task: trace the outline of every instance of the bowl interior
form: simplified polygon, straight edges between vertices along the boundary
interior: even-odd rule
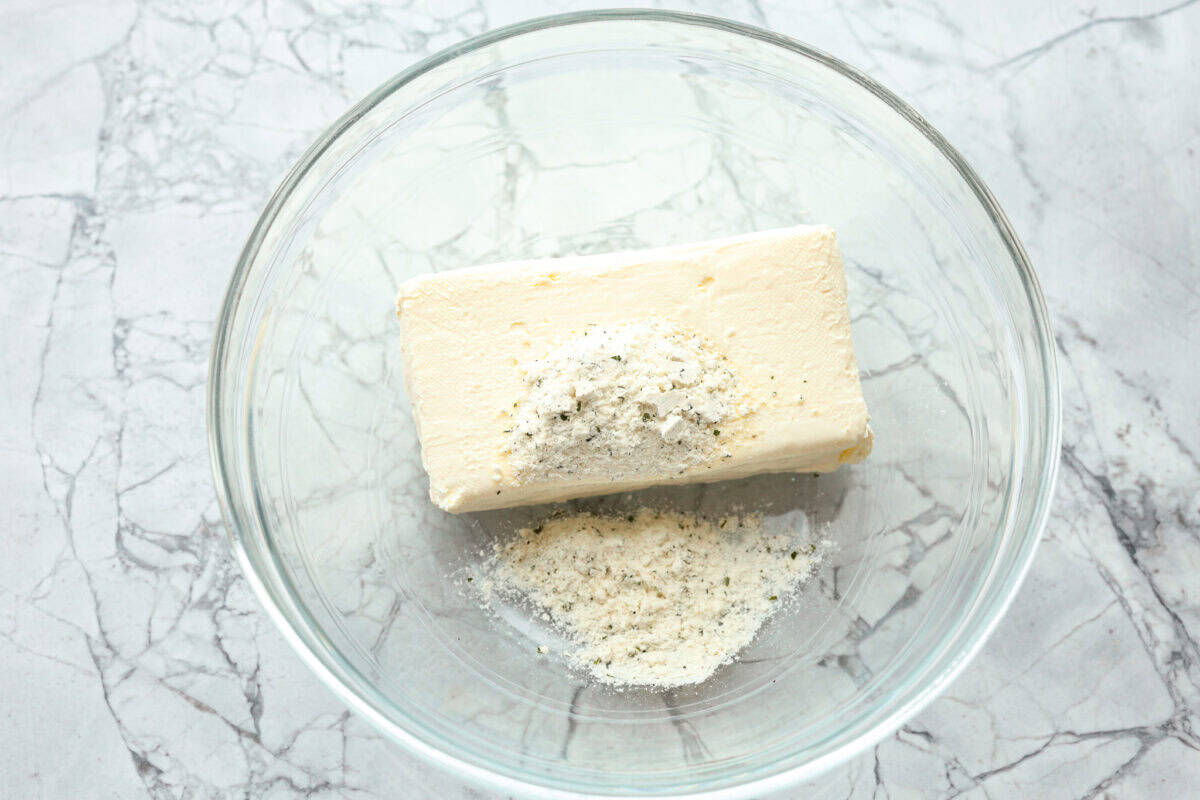
[[[867,85],[807,52],[732,27],[645,15],[546,25],[482,40],[382,89],[314,149],[251,240],[218,345],[215,419],[230,512],[251,570],[313,661],[393,735],[484,770],[546,786],[602,792],[629,790],[676,792],[732,785],[794,767],[813,769],[864,745],[929,696],[988,630],[1016,584],[1036,537],[1053,413],[1042,318],[1013,244],[970,183],[928,135]],[[579,501],[571,507],[616,509],[645,504],[717,512],[740,503],[803,541],[828,537],[836,546],[796,600],[771,619],[741,659],[699,686],[666,692],[599,688],[565,666],[557,635],[516,606],[484,611],[466,581],[491,543],[546,508],[452,517],[431,506],[401,372],[393,297],[410,275],[496,261],[656,246],[802,223],[829,223],[837,230],[847,268],[854,337],[877,444],[868,461],[829,475],[779,475]]]

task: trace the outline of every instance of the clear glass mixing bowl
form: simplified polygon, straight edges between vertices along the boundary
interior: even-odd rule
[[[601,12],[536,20],[477,37],[408,69],[357,105],[312,146],[270,202],[241,256],[221,317],[212,360],[209,417],[215,474],[238,556],[262,601],[305,660],[331,688],[392,738],[463,776],[526,797],[568,792],[742,795],[808,777],[877,741],[921,707],[961,669],[1003,613],[1031,559],[1053,487],[1060,405],[1044,301],[1025,255],[993,198],[953,149],[918,115],[875,82],[829,56],[780,36],[720,20],[660,12]],[[451,517],[431,505],[402,379],[392,298],[400,281],[422,272],[503,260],[665,245],[801,223],[829,223],[837,230],[846,261],[856,344],[877,443],[867,462],[825,476],[776,476],[650,493],[657,503],[714,510],[738,501],[779,521],[800,519],[837,544],[795,603],[770,620],[741,659],[698,687],[665,692],[601,689],[534,647],[554,635],[511,608],[489,616],[460,580],[484,546],[538,510]],[[642,501],[635,495],[577,504],[622,507]]]

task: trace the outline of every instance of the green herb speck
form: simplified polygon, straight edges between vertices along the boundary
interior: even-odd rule
[[[797,551],[792,551],[790,555],[791,559],[794,560],[796,559],[798,554]]]
[[[720,430],[716,429],[713,430],[713,435],[715,436],[719,436],[720,434]]]
[[[775,601],[778,599],[777,595],[771,595],[768,599],[771,601]]]
[[[724,585],[729,587],[730,583],[730,579],[727,575],[724,579]]]
[[[618,362],[622,360],[622,357],[619,355],[614,355],[610,357],[613,360],[618,361]]]

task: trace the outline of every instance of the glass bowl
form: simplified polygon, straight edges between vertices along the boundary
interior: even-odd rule
[[[246,576],[288,639],[324,682],[391,738],[469,780],[523,796],[589,794],[746,794],[788,785],[853,755],[899,726],[952,679],[995,626],[1029,565],[1052,491],[1059,437],[1058,388],[1046,309],[1028,260],[993,197],[955,151],[914,111],[866,76],[829,56],[781,36],[726,21],[674,13],[622,11],[561,15],[505,28],[457,45],[407,70],[360,102],[313,145],[273,197],[244,248],[222,312],[212,357],[209,408],[211,454],[226,518]],[[828,223],[837,230],[846,263],[856,346],[877,444],[869,460],[833,474],[773,476],[585,501],[571,507],[620,509],[646,501],[715,512],[736,503],[836,544],[796,601],[770,619],[740,659],[698,686],[668,691],[600,688],[535,646],[556,635],[512,608],[488,613],[462,580],[492,541],[545,508],[452,517],[431,505],[403,383],[393,302],[398,285],[411,275],[487,262],[666,245],[802,223]]]

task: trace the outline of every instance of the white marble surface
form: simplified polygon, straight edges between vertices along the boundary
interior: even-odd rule
[[[0,301],[0,483],[5,509],[0,564],[0,796],[17,798],[236,797],[482,797],[391,746],[349,712],[304,668],[260,610],[230,557],[209,477],[202,409],[210,328],[236,253],[275,181],[318,131],[355,99],[404,66],[468,35],[526,17],[587,6],[551,0],[371,4],[274,0],[197,3],[165,0],[6,0],[0,7]],[[944,695],[895,735],[809,789],[831,797],[1154,798],[1200,795],[1200,413],[1200,290],[1200,2],[1079,0],[1062,3],[713,0],[672,5],[761,24],[810,42],[867,70],[916,105],[964,152],[1002,200],[1041,274],[1056,325],[1066,407],[1061,479],[1049,527],[1025,587],[982,654]]]

